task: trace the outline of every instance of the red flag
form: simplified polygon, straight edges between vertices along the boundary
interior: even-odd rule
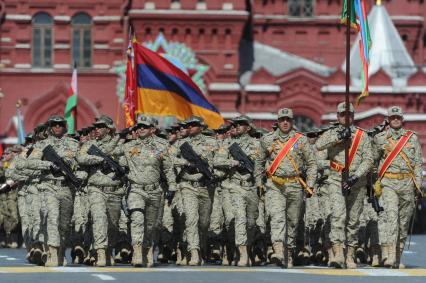
[[[125,94],[124,98],[123,107],[125,115],[126,127],[134,126],[135,117],[136,97],[136,85],[134,72],[133,67],[133,42],[135,39],[129,40],[129,44],[127,52],[127,62],[126,77]]]

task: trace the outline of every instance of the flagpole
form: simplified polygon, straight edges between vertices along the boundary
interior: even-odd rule
[[[352,0],[347,0],[346,28],[346,81],[345,104],[345,127],[348,128],[350,127],[349,118],[350,120],[350,104],[349,106],[350,101],[349,97],[350,93],[350,44],[351,22],[351,18]],[[344,170],[342,176],[342,184],[348,180],[349,176],[349,150],[351,141],[350,139],[345,141],[345,165]]]
[[[76,132],[78,129],[78,88],[77,86],[76,93],[77,91],[76,96],[76,107],[74,109],[74,127]],[[77,65],[75,60],[74,63],[74,69],[77,69]],[[76,87],[78,82],[77,81],[77,77],[76,80]]]

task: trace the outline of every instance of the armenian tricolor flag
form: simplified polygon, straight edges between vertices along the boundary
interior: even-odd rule
[[[341,21],[342,23],[346,24],[347,8],[347,1],[351,1],[351,10],[350,21],[351,26],[357,30],[360,34],[360,39],[359,43],[360,47],[360,52],[361,60],[363,64],[363,71],[361,74],[362,84],[363,84],[362,88],[363,90],[361,94],[357,99],[357,104],[359,104],[362,99],[368,96],[368,75],[369,53],[370,48],[372,43],[369,29],[367,17],[364,0],[345,0],[344,5],[342,10]]]
[[[134,44],[134,54],[137,90],[138,94],[138,101],[136,113],[141,113],[149,115],[172,116],[182,120],[194,115],[203,117],[208,126],[212,128],[217,128],[225,122],[218,110],[211,104],[202,92],[189,76],[159,54],[148,49],[139,44]]]

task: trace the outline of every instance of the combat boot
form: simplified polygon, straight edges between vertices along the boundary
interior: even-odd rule
[[[333,244],[332,248],[334,256],[333,260],[330,262],[330,266],[337,268],[343,268],[344,266],[345,261],[344,256],[343,245],[341,244]]]
[[[10,235],[9,233],[8,242],[8,247],[11,248],[15,249],[18,248],[18,237],[17,233],[11,233]]]
[[[374,267],[379,267],[380,265],[381,260],[380,259],[380,246],[378,245],[373,245],[371,248],[371,266]]]
[[[199,252],[198,249],[192,249],[191,252],[191,259],[188,264],[188,265],[193,266],[201,265],[200,264]]]
[[[35,247],[32,251],[32,259],[33,263],[34,263],[38,265],[43,265],[43,259],[42,261],[43,252],[39,247]]]
[[[387,244],[382,244],[381,247],[381,265],[384,266],[384,262],[387,260],[389,252],[389,245]]]
[[[293,260],[293,250],[291,249],[287,249],[287,259],[286,259],[287,261],[286,268],[292,268],[294,267]]]
[[[57,247],[49,246],[49,248],[47,260],[45,264],[46,267],[56,267],[59,265],[58,260],[58,256],[59,248]]]
[[[34,263],[33,255],[34,251],[34,248],[32,248],[28,250],[27,248],[26,260],[30,263]]]
[[[154,259],[153,250],[153,246],[151,246],[148,250],[147,248],[146,261],[146,267],[150,268],[154,267]]]
[[[357,265],[354,260],[355,250],[355,248],[350,246],[347,246],[346,264],[346,267],[349,269],[353,269],[357,268]]]
[[[142,246],[140,245],[134,245],[133,248],[132,265],[136,267],[141,267],[142,265]]]
[[[230,264],[230,262],[228,256],[228,249],[227,245],[224,245],[223,250],[222,261],[222,265],[225,266],[229,266]]]
[[[283,265],[284,256],[283,247],[283,243],[281,242],[274,242],[273,245],[273,249],[274,253],[271,256],[271,263],[275,263],[276,265],[281,266]]]
[[[391,267],[391,268],[395,266],[396,258],[396,248],[395,244],[392,244],[388,246],[388,254],[386,260],[384,262],[384,266],[387,267]]]
[[[240,267],[245,267],[249,266],[249,262],[248,255],[247,246],[243,245],[242,245],[240,246],[239,247],[239,251],[240,255],[239,260],[237,265]]]
[[[400,269],[405,269],[406,267],[401,261],[401,260],[403,253],[404,248],[404,244],[400,244],[399,250],[397,251],[396,256],[396,260],[395,267],[399,268]]]
[[[177,265],[181,265],[182,260],[183,256],[182,251],[180,248],[177,248],[176,251],[176,260],[175,264]]]
[[[105,267],[106,265],[106,253],[105,249],[97,249],[97,260],[95,264],[96,267]]]
[[[84,248],[80,246],[76,245],[74,249],[74,255],[75,255],[74,259],[74,263],[79,264],[83,263],[84,258],[86,257]]]
[[[334,258],[334,253],[332,248],[328,248],[327,253],[328,251],[328,259],[327,266],[331,267],[331,261],[332,263],[335,259]]]
[[[115,259],[113,255],[113,250],[112,248],[108,248],[107,251],[106,257],[107,263],[106,261],[108,267],[109,266],[114,266],[115,264]]]

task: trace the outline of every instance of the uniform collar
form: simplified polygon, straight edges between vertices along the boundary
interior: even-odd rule
[[[286,133],[282,132],[279,128],[275,131],[275,136],[279,139],[283,141],[285,141],[294,136],[295,135],[295,131],[294,130],[290,130],[290,132]]]
[[[397,129],[390,128],[389,131],[389,136],[395,139],[399,139],[401,136],[405,135],[406,131],[403,128]]]

